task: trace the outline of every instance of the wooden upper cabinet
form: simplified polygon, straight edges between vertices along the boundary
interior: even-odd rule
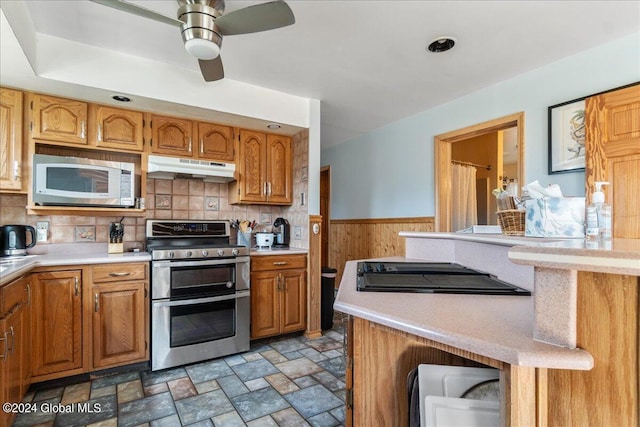
[[[587,200],[591,200],[595,181],[608,181],[610,185],[604,187],[606,202],[611,204],[613,213],[612,224],[612,236],[636,239],[640,238],[640,177],[640,83],[636,85],[587,98],[585,103],[586,123],[586,165],[585,176]]]
[[[38,94],[31,94],[29,106],[32,114],[31,127],[31,135],[33,139],[39,140],[52,141],[69,144],[88,145],[87,132],[88,104],[84,102]]]
[[[261,202],[265,200],[266,194],[266,154],[265,150],[266,146],[266,134],[252,131],[241,130],[238,151],[238,160],[236,165],[239,176],[238,181],[232,183],[232,187],[237,187],[237,189],[231,191],[230,198],[231,202]]]
[[[90,144],[98,147],[141,152],[143,149],[143,133],[144,121],[142,112],[120,109],[107,106],[91,104],[89,109],[91,126],[89,128],[89,136]]]
[[[21,91],[3,88],[0,88],[0,190],[22,190],[22,139],[23,95]]]
[[[236,164],[238,175],[238,180],[230,183],[229,192],[230,203],[253,203],[271,205],[292,205],[292,145],[289,137],[244,130],[240,130],[240,137],[238,143],[238,154]]]
[[[216,160],[226,162],[234,162],[234,132],[232,127],[210,123],[198,122],[197,126],[198,144],[197,157],[203,159]]]
[[[164,116],[151,115],[150,125],[151,127],[151,138],[150,149],[151,153],[187,157],[192,157],[193,152],[192,149],[193,123],[191,120]]]
[[[292,204],[292,151],[291,138],[278,135],[267,135],[267,175],[266,179],[268,184],[267,200],[272,203],[285,204]]]

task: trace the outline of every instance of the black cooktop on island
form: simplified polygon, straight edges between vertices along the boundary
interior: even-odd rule
[[[357,291],[372,292],[408,292],[431,293],[507,295],[518,295],[527,296],[531,295],[530,291],[502,281],[487,273],[471,269],[455,263],[365,261],[357,263]]]

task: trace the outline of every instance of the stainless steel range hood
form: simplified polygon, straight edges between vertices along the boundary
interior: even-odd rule
[[[182,178],[201,179],[207,182],[226,183],[234,180],[235,164],[231,163],[224,163],[202,160],[152,155],[148,155],[148,161],[147,176],[150,178],[169,179]]]

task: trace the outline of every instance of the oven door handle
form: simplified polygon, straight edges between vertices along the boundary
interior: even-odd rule
[[[157,307],[166,307],[199,304],[223,301],[228,300],[237,299],[250,296],[250,291],[239,291],[234,294],[216,297],[203,298],[191,299],[187,300],[167,301],[153,301],[153,305]]]
[[[219,260],[202,260],[180,261],[153,261],[153,266],[185,267],[201,266],[214,265],[225,265],[241,263],[245,262],[249,262],[250,258],[248,257],[238,257],[234,258],[230,258]]]

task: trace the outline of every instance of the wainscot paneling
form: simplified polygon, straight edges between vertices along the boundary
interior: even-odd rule
[[[364,219],[330,220],[329,253],[329,266],[337,268],[336,287],[339,286],[343,270],[346,262],[351,260],[395,256],[403,256],[405,252],[405,238],[398,235],[400,231],[419,231],[430,232],[434,231],[434,217],[412,217],[408,218],[386,218]]]

